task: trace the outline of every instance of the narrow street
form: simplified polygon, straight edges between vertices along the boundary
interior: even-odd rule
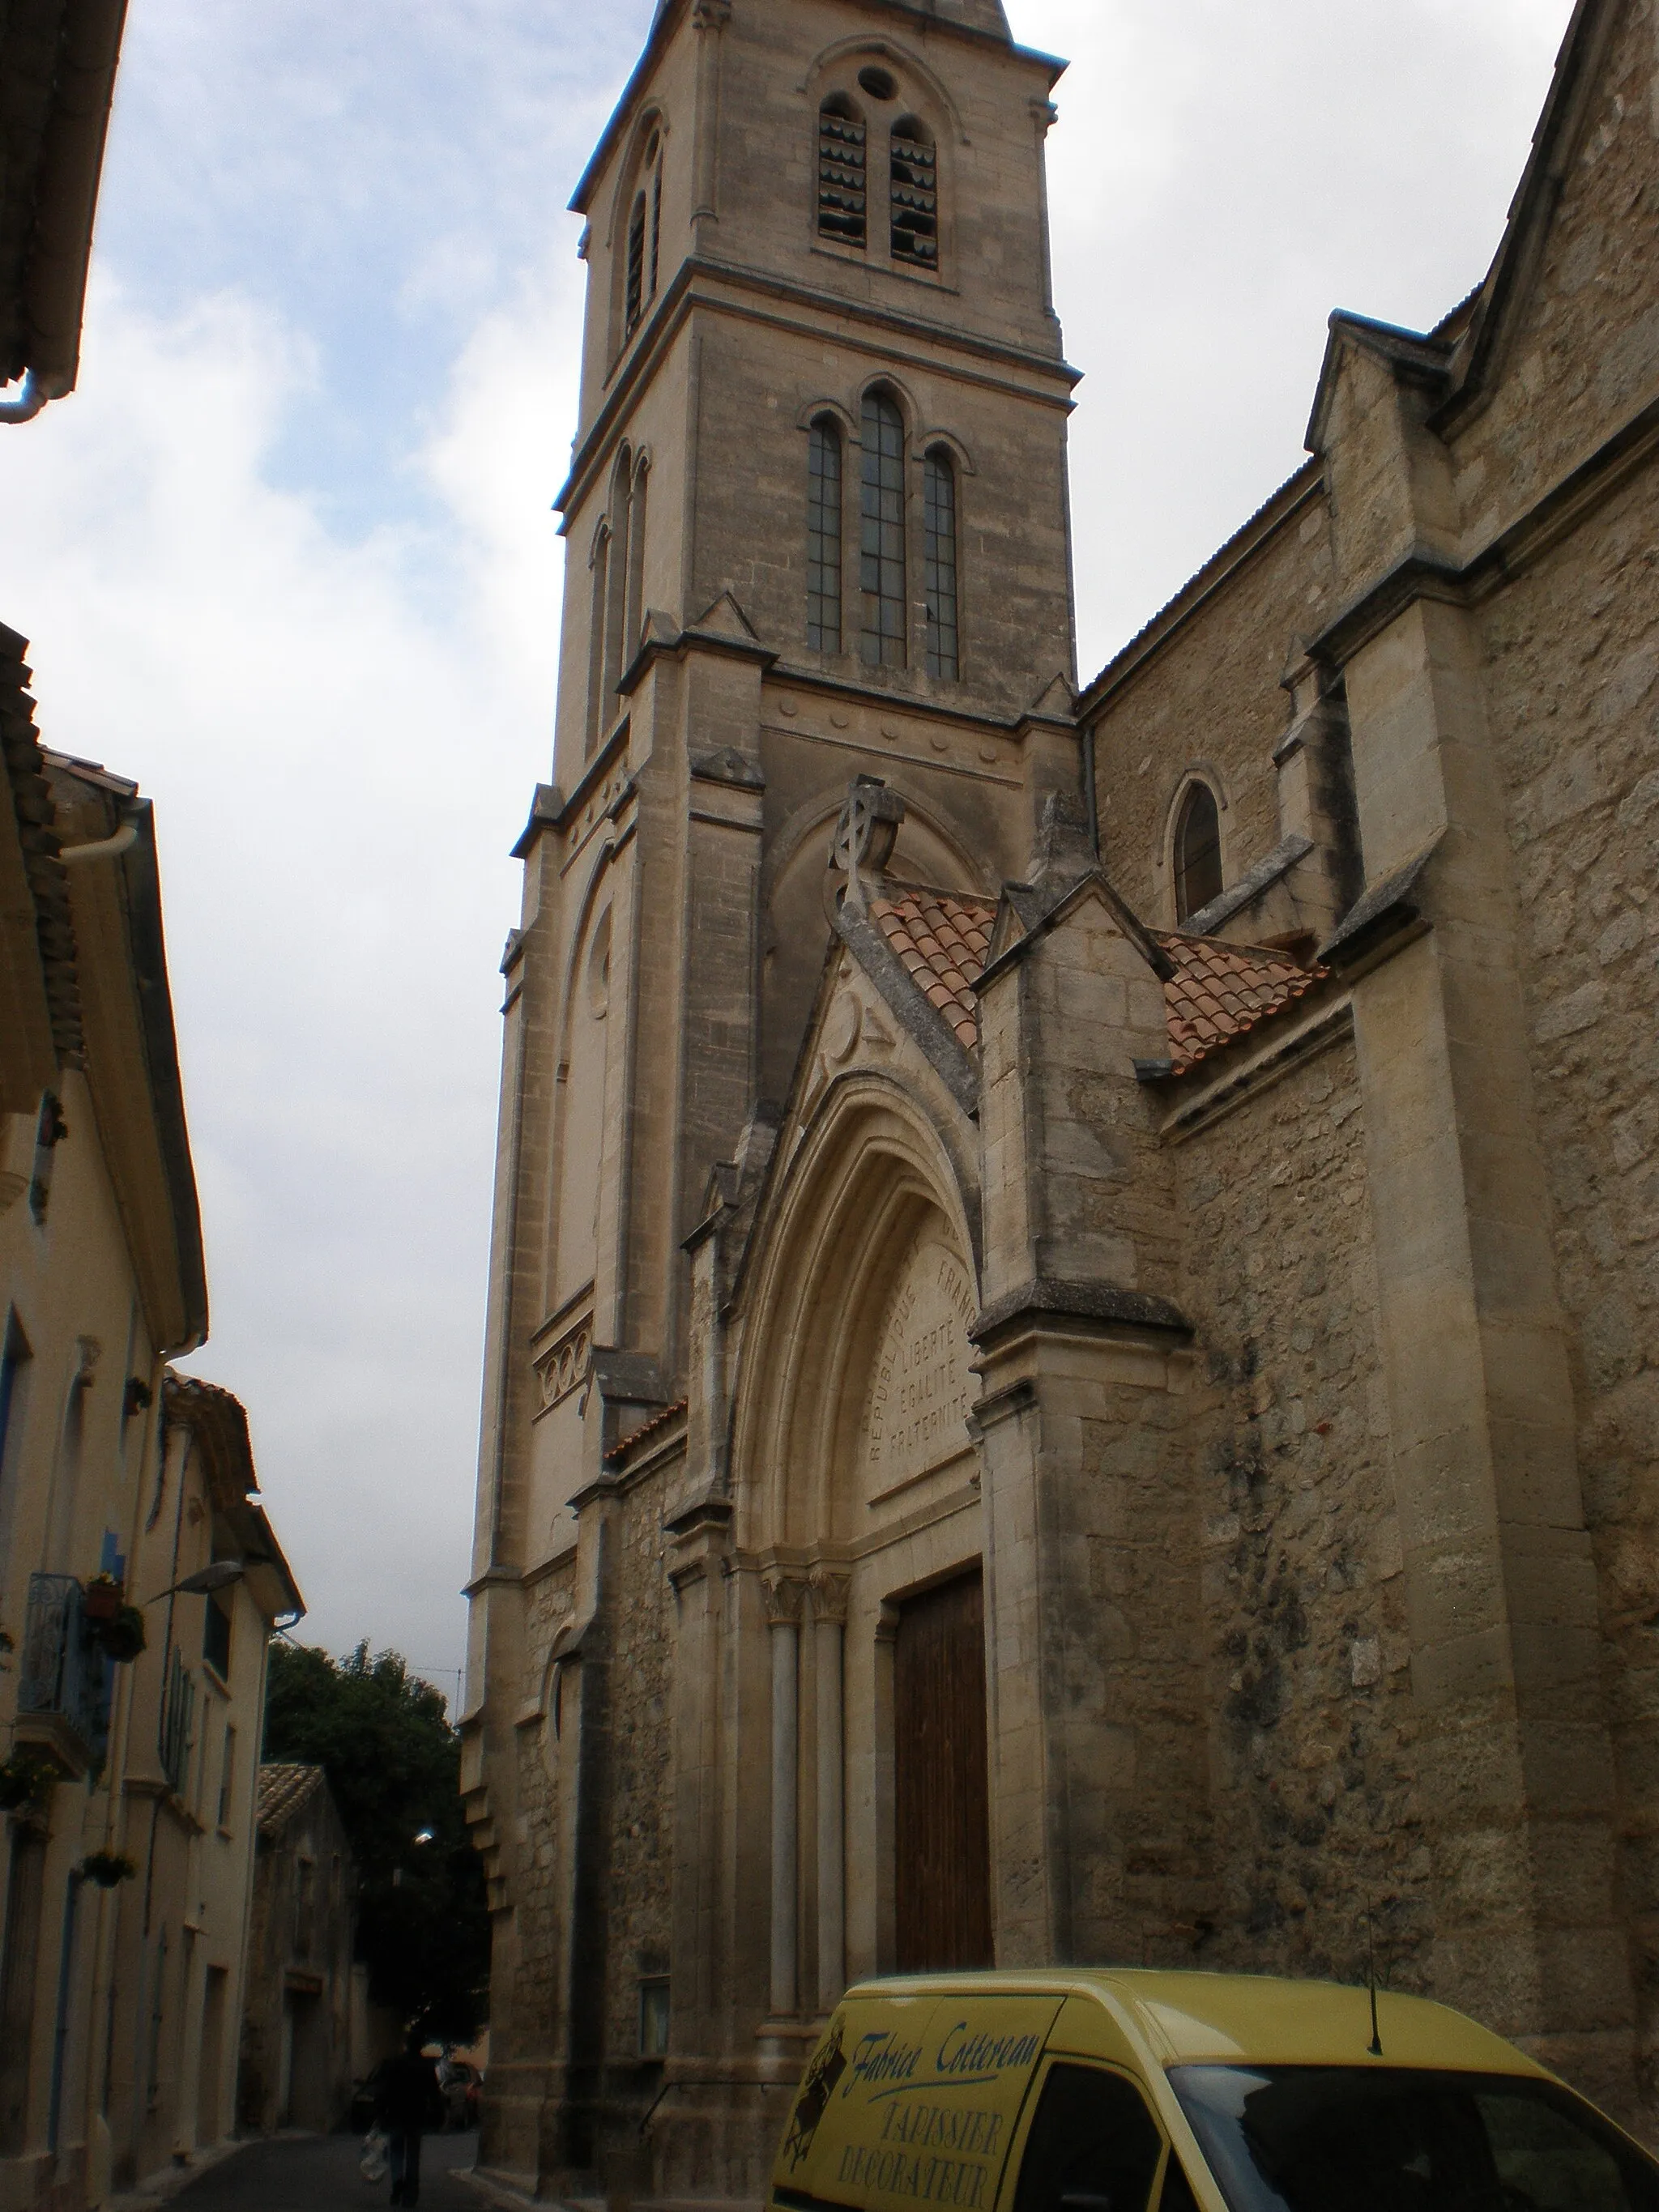
[[[359,2173],[362,2139],[354,2134],[338,2133],[328,2136],[293,2136],[251,2143],[220,2162],[167,2201],[186,2212],[362,2212],[389,2203],[390,2182],[366,2185]],[[469,2132],[428,2136],[423,2143],[420,2203],[424,2212],[479,2212],[488,2201],[461,2176],[476,2157],[477,2135]],[[135,2206],[161,2200],[131,2199]]]

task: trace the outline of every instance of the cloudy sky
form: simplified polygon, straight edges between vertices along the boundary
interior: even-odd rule
[[[580,292],[566,198],[644,34],[653,0],[132,0],[104,191],[80,390],[30,427],[0,432],[0,617],[30,637],[46,741],[136,775],[158,805],[173,975],[210,1253],[214,1337],[191,1365],[247,1401],[266,1497],[312,1607],[303,1635],[335,1649],[393,1644],[435,1677],[459,1664],[473,1480],[498,1041],[496,961],[517,906],[510,848],[549,757],[561,552],[549,506],[568,450]],[[1425,327],[1480,279],[1497,240],[1571,6],[1559,0],[1006,0],[1018,37],[1073,58],[1051,153],[1057,295],[1083,385],[1073,446],[1082,662],[1090,674],[1295,465],[1332,307]]]

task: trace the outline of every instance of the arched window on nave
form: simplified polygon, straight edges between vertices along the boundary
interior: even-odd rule
[[[1219,815],[1216,796],[1207,783],[1195,780],[1188,787],[1182,801],[1175,833],[1174,853],[1177,919],[1182,925],[1219,896],[1224,888]]]

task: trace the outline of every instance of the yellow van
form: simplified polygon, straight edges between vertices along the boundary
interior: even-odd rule
[[[1510,2045],[1455,2012],[1424,2000],[1380,1993],[1336,1984],[1194,1973],[1078,1970],[926,1977],[868,1983],[849,1990],[824,2032],[799,2089],[773,2176],[772,2212],[1659,2212],[1659,2166],[1633,2140]]]

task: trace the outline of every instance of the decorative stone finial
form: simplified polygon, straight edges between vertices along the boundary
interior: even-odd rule
[[[846,902],[858,911],[865,906],[863,876],[880,877],[890,858],[906,811],[903,799],[880,779],[861,774],[853,780],[832,840],[830,865],[848,877]]]

